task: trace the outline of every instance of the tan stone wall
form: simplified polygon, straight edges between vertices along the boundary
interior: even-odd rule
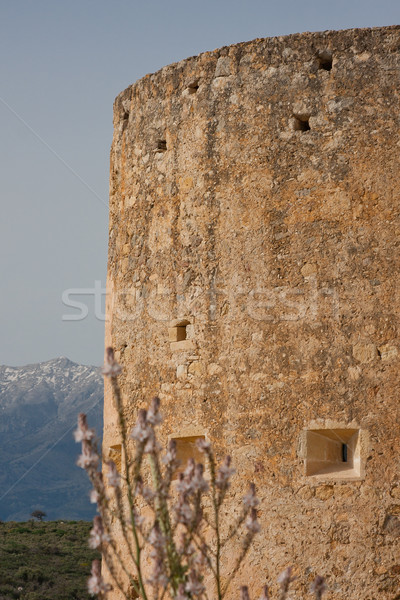
[[[289,564],[296,563],[302,592],[317,572],[328,576],[330,598],[352,600],[398,598],[400,564],[399,407],[398,356],[399,340],[399,133],[400,27],[303,34],[239,44],[190,58],[147,76],[121,93],[115,101],[111,169],[107,344],[112,344],[126,369],[121,380],[129,419],[157,392],[162,400],[165,438],[204,435],[213,442],[220,456],[230,452],[237,468],[237,500],[247,481],[255,480],[261,500],[260,517],[263,529],[236,584],[249,582],[253,594]],[[340,430],[355,429],[357,436],[343,435],[352,464],[318,465],[317,474],[306,476],[307,447],[318,452],[319,444],[307,444],[307,431],[324,429],[340,436]],[[118,444],[109,391],[106,395],[104,449]],[[326,458],[331,434],[322,432]]]

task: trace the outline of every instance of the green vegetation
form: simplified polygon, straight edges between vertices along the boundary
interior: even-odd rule
[[[99,553],[88,548],[88,537],[92,524],[84,521],[69,521],[38,522],[30,521],[28,522],[12,522],[0,523],[0,600],[85,600],[89,598],[86,585],[90,572],[92,559],[100,557]]]

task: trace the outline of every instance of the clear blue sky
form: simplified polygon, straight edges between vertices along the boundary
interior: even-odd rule
[[[64,355],[77,362],[100,364],[102,360],[104,323],[94,316],[93,298],[85,296],[90,314],[82,321],[62,321],[63,313],[77,313],[62,304],[62,291],[69,288],[92,288],[96,279],[105,285],[107,252],[107,207],[109,152],[112,134],[112,105],[115,96],[135,80],[172,62],[225,45],[251,39],[306,31],[400,24],[400,0],[335,0],[328,2],[313,0],[245,0],[164,0],[160,1],[104,0],[3,0],[0,5],[0,102],[1,214],[0,218],[1,280],[0,309],[1,329],[0,364],[16,365],[37,362]]]

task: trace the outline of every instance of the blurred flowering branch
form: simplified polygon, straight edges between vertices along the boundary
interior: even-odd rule
[[[198,448],[205,456],[209,474],[209,482],[204,477],[204,465],[189,459],[184,471],[180,472],[176,482],[171,485],[179,467],[175,440],[171,440],[164,455],[157,439],[156,428],[162,421],[159,398],[154,398],[147,410],[139,410],[137,423],[129,434],[117,378],[122,368],[115,360],[112,348],[107,348],[103,374],[111,380],[121,439],[122,467],[118,470],[114,460],[104,460],[107,482],[105,487],[102,473],[99,469],[100,457],[94,430],[88,427],[85,414],[79,414],[75,440],[82,443],[82,453],[76,463],[87,472],[93,487],[90,500],[97,505],[99,515],[95,515],[89,541],[90,547],[99,549],[113,584],[104,581],[99,561],[94,561],[88,587],[91,594],[103,598],[115,586],[126,599],[132,598],[131,592],[145,600],[151,595],[154,600],[163,600],[166,594],[177,600],[208,600],[204,576],[212,575],[218,600],[223,600],[253,541],[260,528],[257,518],[258,500],[253,482],[244,498],[242,509],[236,520],[226,528],[221,515],[234,472],[229,455],[218,467],[209,441],[198,439]],[[229,577],[222,577],[223,558],[228,544],[233,539],[240,539],[240,550]],[[281,600],[285,599],[293,578],[290,567],[280,575]],[[317,577],[311,590],[317,600],[321,598],[326,588],[322,577]],[[241,587],[241,600],[250,600],[248,588]],[[143,555],[150,558],[151,568],[143,569]],[[265,586],[260,600],[269,600],[269,588]],[[135,443],[133,458],[127,448],[131,438]],[[116,522],[123,540],[116,541]]]

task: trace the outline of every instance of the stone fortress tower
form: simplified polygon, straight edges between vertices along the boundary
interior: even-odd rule
[[[121,383],[128,414],[133,426],[138,409],[158,393],[162,400],[165,438],[176,438],[181,456],[192,454],[194,438],[203,436],[212,441],[220,457],[229,452],[237,469],[237,498],[253,479],[261,499],[260,520],[263,528],[237,583],[250,583],[253,596],[289,564],[296,565],[303,585],[318,573],[328,576],[329,597],[338,600],[399,599],[400,486],[399,481],[400,422],[399,357],[400,109],[400,27],[301,34],[237,44],[184,60],[141,79],[118,96],[114,108],[114,138],[111,153],[110,222],[106,345],[112,345],[125,368]],[[119,443],[110,392],[106,387],[104,451],[116,455]]]

